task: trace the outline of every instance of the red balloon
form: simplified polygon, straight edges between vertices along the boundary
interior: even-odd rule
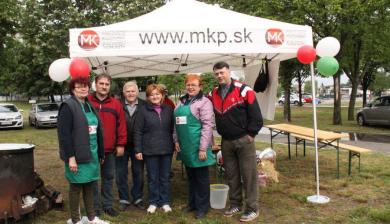
[[[315,60],[316,58],[316,51],[313,47],[308,45],[304,45],[298,49],[297,56],[298,61],[302,63],[303,64],[309,64]]]
[[[69,71],[72,78],[81,77],[89,77],[90,72],[90,68],[89,65],[84,59],[80,58],[73,58],[71,62],[69,67]]]

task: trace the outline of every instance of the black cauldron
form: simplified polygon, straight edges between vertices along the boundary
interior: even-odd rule
[[[35,191],[34,170],[34,160],[33,151],[36,146],[29,144],[0,144],[0,220],[9,217],[15,217],[15,218],[24,213],[21,207],[23,195],[28,194]]]

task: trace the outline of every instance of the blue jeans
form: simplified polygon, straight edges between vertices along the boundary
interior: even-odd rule
[[[128,166],[130,155],[130,151],[129,153],[126,149],[123,156],[115,158],[116,176],[115,174],[117,189],[118,187],[119,203],[130,204],[128,180]]]
[[[170,180],[169,176],[171,168],[172,154],[167,155],[149,156],[144,156],[146,164],[148,181],[149,203],[150,205],[154,205],[158,207],[165,205],[170,205]]]
[[[99,203],[102,203],[103,209],[105,209],[112,208],[113,202],[113,186],[115,171],[115,154],[113,153],[106,153],[104,162],[101,166],[101,198],[103,199],[100,199],[98,184],[95,184],[94,191],[94,204],[95,210],[100,210],[101,208],[101,204]]]
[[[135,157],[135,153],[133,149],[130,153],[131,163],[132,176],[133,180],[133,185],[131,189],[131,194],[134,204],[137,200],[138,201],[142,200],[143,196],[144,176],[144,167],[145,165],[144,160],[137,160]]]

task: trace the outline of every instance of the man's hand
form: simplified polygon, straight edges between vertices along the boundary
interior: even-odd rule
[[[137,160],[143,160],[143,156],[142,153],[136,153],[135,156]]]
[[[123,156],[124,154],[124,146],[117,146],[116,149],[116,156],[119,157]]]
[[[207,159],[207,155],[206,151],[200,150],[199,151],[198,156],[199,160],[201,160],[202,161]]]
[[[253,142],[254,141],[254,137],[253,137],[249,135],[247,135],[248,140],[249,142]]]
[[[69,167],[71,172],[76,173],[77,173],[77,170],[78,166],[74,156],[72,157],[70,157],[69,160]]]

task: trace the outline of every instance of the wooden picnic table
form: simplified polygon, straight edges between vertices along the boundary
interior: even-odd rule
[[[270,132],[271,142],[271,149],[273,146],[273,138],[280,134],[284,134],[287,135],[288,141],[288,155],[290,160],[291,158],[290,139],[290,135],[295,135],[305,137],[310,139],[314,139],[314,129],[291,124],[281,123],[282,124],[265,125],[263,126],[269,128]],[[339,177],[339,141],[341,138],[348,137],[344,134],[334,132],[319,130],[317,128],[317,141],[322,144],[319,149],[324,147],[329,146],[336,148],[337,154],[337,177]]]

